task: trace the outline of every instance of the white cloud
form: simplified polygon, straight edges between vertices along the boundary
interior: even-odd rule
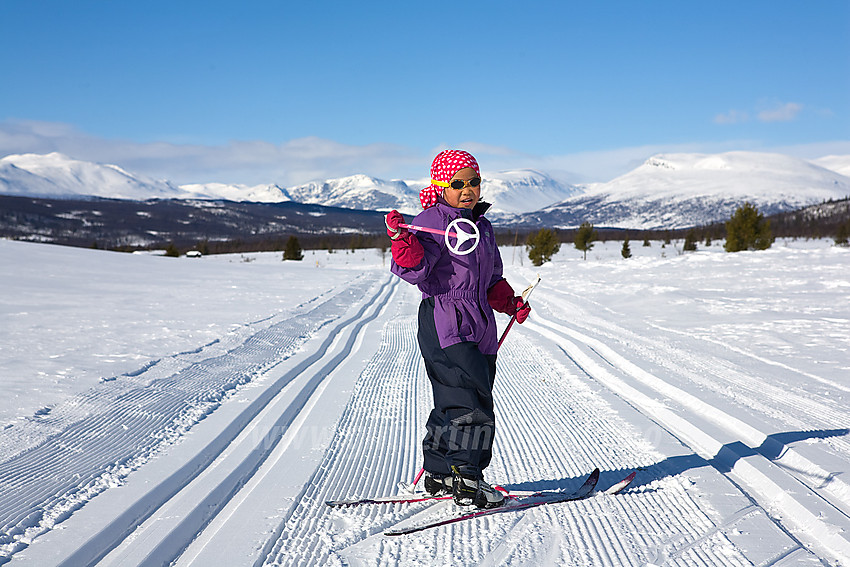
[[[757,116],[760,121],[765,122],[786,122],[794,120],[803,108],[802,104],[792,102],[775,104],[770,107],[760,111]]]
[[[744,122],[748,122],[750,118],[749,113],[732,109],[727,112],[716,115],[713,121],[718,124],[735,124]]]
[[[768,123],[777,122],[787,122],[795,120],[804,107],[801,103],[789,102],[785,103],[773,101],[767,102],[763,101],[758,105],[759,109],[755,113],[756,119],[762,122]],[[733,109],[727,112],[718,114],[714,117],[714,123],[724,125],[745,123],[750,121],[750,112]],[[819,113],[829,115],[823,112]]]
[[[314,137],[295,139],[278,145],[262,141],[232,141],[225,145],[178,144],[163,142],[144,143],[101,138],[84,133],[67,124],[30,121],[0,121],[0,156],[16,153],[40,153],[61,152],[75,159],[119,165],[126,169],[181,184],[211,182],[258,184],[262,183],[297,184],[313,180],[362,173],[390,178],[395,172],[416,171],[428,157],[401,146],[389,144],[354,146]]]

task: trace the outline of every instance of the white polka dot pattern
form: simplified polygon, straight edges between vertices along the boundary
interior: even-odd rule
[[[479,166],[475,158],[467,152],[462,150],[444,150],[435,157],[432,163],[431,170],[431,179],[436,181],[447,182],[460,170],[469,167],[473,168],[478,176],[480,176],[480,171]],[[420,201],[424,209],[434,205],[437,201],[437,197],[441,194],[443,189],[433,184],[425,188],[420,191]]]

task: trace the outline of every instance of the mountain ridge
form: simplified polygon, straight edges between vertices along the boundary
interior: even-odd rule
[[[781,154],[746,152],[728,152],[720,154],[656,154],[630,172],[608,182],[592,185],[585,192],[526,216],[526,220],[533,223],[567,228],[577,226],[583,222],[615,228],[648,229],[672,229],[709,224],[727,218],[744,202],[751,202],[767,215],[788,211],[825,201],[850,196],[850,177],[808,161]]]
[[[49,198],[80,198],[93,197],[144,200],[151,198],[226,200],[240,202],[278,203],[290,201],[351,209],[387,211],[397,209],[412,216],[420,211],[419,192],[429,181],[384,180],[363,174],[311,182],[290,187],[282,187],[276,184],[249,185],[214,183],[176,185],[166,180],[154,180],[141,175],[135,176],[138,182],[133,188],[134,176],[117,166],[76,160],[59,153],[45,154],[15,154],[0,159],[0,194]],[[544,173],[533,170],[516,170],[508,172],[491,174],[485,179],[483,197],[493,204],[492,212],[496,215],[521,214],[559,201],[577,192],[576,187],[563,185]]]
[[[563,185],[544,172],[528,169],[504,171],[483,175],[482,198],[493,204],[489,217],[502,225],[572,227],[588,221],[597,226],[640,229],[675,228],[708,224],[728,217],[742,203],[749,200],[767,215],[850,195],[850,178],[837,170],[850,164],[850,156],[829,156],[811,162],[782,154],[751,152],[728,152],[717,154],[679,153],[656,154],[628,173],[604,183],[575,186]],[[12,155],[0,159],[0,194],[49,198],[113,198],[141,201],[152,199],[224,200],[236,202],[276,203],[292,202],[357,210],[382,211],[397,209],[407,215],[416,215],[421,209],[417,193],[428,181],[383,180],[362,174],[286,187],[275,184],[247,185],[215,183],[179,185],[127,172],[119,166],[80,161],[58,153]]]

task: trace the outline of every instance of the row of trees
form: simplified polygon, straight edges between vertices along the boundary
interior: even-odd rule
[[[321,235],[297,237],[291,234],[286,241],[279,235],[271,239],[244,241],[204,241],[179,247],[170,242],[167,254],[176,256],[189,250],[196,250],[204,255],[222,253],[234,253],[256,251],[283,251],[283,260],[299,260],[303,258],[303,248],[331,251],[367,248],[379,248],[386,251],[388,243],[384,234],[355,234],[351,235]],[[737,209],[730,219],[722,224],[680,231],[642,231],[643,245],[650,246],[649,240],[661,240],[670,245],[673,234],[684,237],[683,251],[694,251],[701,240],[709,247],[713,239],[725,238],[724,249],[729,252],[745,250],[761,250],[769,248],[774,240],[771,220],[766,218],[749,202]],[[572,232],[573,246],[582,252],[584,260],[596,241],[610,239],[623,240],[622,255],[626,259],[632,256],[629,235],[635,236],[635,231],[627,231],[623,239],[623,232],[611,229],[599,231],[591,224],[586,222]],[[561,236],[556,231],[544,228],[526,235],[525,245],[529,258],[536,267],[548,262],[560,250]],[[778,219],[781,232],[787,236],[789,227],[811,226],[811,221],[797,212],[772,218]],[[847,245],[850,234],[850,219],[845,219],[839,224],[834,222],[836,244]],[[514,234],[496,233],[498,245],[518,245],[520,232],[515,230]]]
[[[750,203],[746,203],[737,209],[730,219],[725,223],[726,241],[723,248],[728,252],[735,252],[747,250],[763,250],[769,248],[774,240],[770,222]],[[539,266],[552,259],[550,258],[560,250],[560,240],[555,231],[545,228],[527,237],[526,246],[529,258],[535,266]],[[585,261],[588,253],[599,239],[599,233],[591,223],[585,222],[576,230],[573,241],[575,248],[583,253]],[[696,251],[698,237],[696,229],[690,229],[686,234],[683,246],[683,251]],[[623,242],[621,253],[625,259],[632,256],[628,235]],[[850,231],[850,220],[846,229],[836,238],[836,242],[846,244]],[[710,246],[712,236],[710,232],[704,237]],[[649,246],[648,236],[644,241],[644,246]],[[664,240],[669,244],[670,240],[669,235]]]

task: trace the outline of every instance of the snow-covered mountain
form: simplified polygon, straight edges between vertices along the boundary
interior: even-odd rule
[[[813,160],[811,160],[814,164],[839,173],[850,178],[850,155],[831,155]]]
[[[579,187],[563,185],[543,172],[531,170],[483,172],[482,198],[494,205],[489,216],[498,222],[568,227],[588,221],[596,225],[629,228],[677,228],[711,223],[728,218],[744,200],[754,203],[767,215],[850,195],[850,177],[842,173],[850,167],[850,156],[831,156],[811,162],[781,154],[732,152],[720,154],[666,154],[653,156],[636,169],[610,182]],[[176,185],[170,182],[155,180],[125,171],[119,167],[75,160],[58,153],[43,155],[12,155],[0,160],[0,194],[60,198],[100,197],[137,200],[158,199],[203,199],[269,203],[292,202],[360,210],[399,210],[409,216],[421,211],[418,194],[429,180],[383,180],[360,174],[285,188],[275,184],[251,186],[219,183]]]
[[[380,179],[361,174],[315,182],[286,188],[273,184],[254,186],[216,183],[175,185],[167,181],[158,181],[125,171],[118,166],[79,161],[57,153],[45,155],[10,155],[0,161],[0,194],[60,198],[99,197],[139,200],[155,198],[166,199],[203,199],[273,203],[291,201],[360,210],[388,211],[395,208],[408,215],[420,212],[419,189],[428,184],[427,180],[404,181]],[[562,185],[544,173],[530,170],[520,170],[486,174],[483,189],[483,197],[493,205],[492,212],[496,215],[527,213],[563,200],[576,193],[576,188]]]
[[[840,199],[850,195],[850,178],[810,162],[785,155],[749,152],[731,152],[720,154],[667,154],[653,156],[636,169],[609,182],[589,186],[585,192],[530,216],[538,223],[568,227],[587,221],[599,226],[644,229],[672,229],[711,223],[728,219],[737,207],[747,201],[753,203],[766,215],[786,211],[832,199]]]
[[[179,187],[181,192],[178,198],[184,198],[208,200],[226,200],[240,202],[278,203],[292,200],[287,190],[275,184],[264,184],[253,186],[238,184],[209,183],[205,184],[186,184]]]
[[[168,181],[161,181],[128,172],[115,165],[106,165],[76,160],[59,153],[51,153],[46,155],[34,154],[11,155],[0,159],[0,193],[8,195],[60,198],[78,198],[82,196],[137,200],[156,198],[172,198],[181,191]]]
[[[546,174],[535,170],[516,170],[499,172],[491,175],[484,174],[484,180],[482,186],[482,199],[493,204],[492,212],[497,214],[521,214],[538,210],[550,205],[564,200],[581,192],[579,188],[562,184]]]
[[[230,200],[250,200],[264,202],[277,202],[283,200],[291,200],[295,202],[361,210],[389,211],[395,209],[409,215],[414,215],[421,211],[419,196],[420,189],[428,184],[429,180],[384,180],[359,174],[340,178],[312,182],[284,189],[276,185],[251,187],[236,185],[208,184],[204,185],[183,185],[179,188],[192,194],[193,198],[222,198]],[[516,170],[486,175],[482,188],[482,198],[492,204],[491,216],[501,216],[527,213],[561,201],[577,193],[577,188],[563,185],[544,173],[532,170]]]
[[[387,181],[360,174],[341,178],[312,182],[286,189],[293,200],[305,204],[314,204],[361,210],[376,210],[387,211],[396,209],[409,214],[421,210],[418,194],[418,189],[414,189],[405,182],[398,180]]]
[[[287,189],[293,200],[303,203],[328,205],[354,209],[387,210],[396,209],[407,214],[415,214],[421,211],[419,191],[429,183],[428,179],[413,181],[386,181],[362,175],[348,177],[307,184]],[[565,186],[544,173],[532,170],[518,170],[485,174],[482,186],[482,199],[492,204],[491,215],[506,215],[527,213],[561,201],[577,192],[575,187]]]

